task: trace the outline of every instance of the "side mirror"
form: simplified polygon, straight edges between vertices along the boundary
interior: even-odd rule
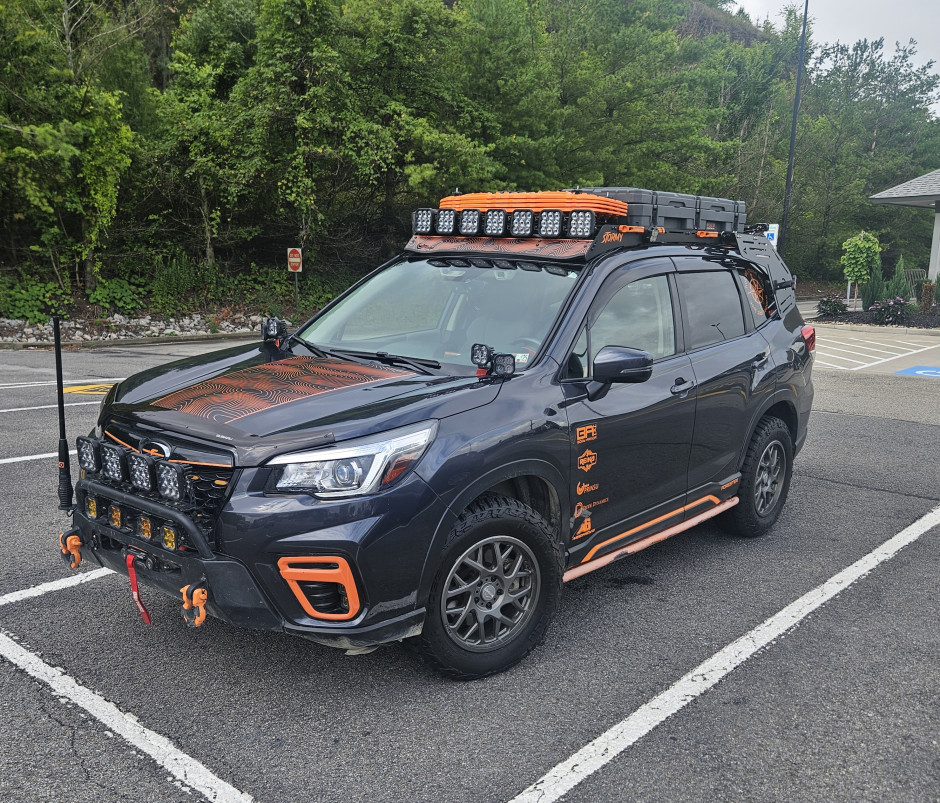
[[[648,352],[638,349],[616,346],[605,346],[596,355],[593,364],[592,378],[595,382],[603,384],[614,383],[639,383],[647,381],[652,374],[653,360],[652,355]]]

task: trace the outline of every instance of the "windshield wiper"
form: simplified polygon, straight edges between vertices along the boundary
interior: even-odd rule
[[[309,341],[296,334],[290,336],[288,342],[293,341],[299,342],[318,356],[354,362],[362,362],[356,359],[354,354],[350,353],[339,353],[335,351],[324,348]]]
[[[441,365],[438,361],[392,354],[383,351],[373,352],[365,352],[342,349],[338,349],[337,352],[344,355],[375,360],[390,365],[405,365],[423,374],[434,375],[430,369],[441,369]]]

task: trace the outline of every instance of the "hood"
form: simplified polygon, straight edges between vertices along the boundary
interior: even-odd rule
[[[236,452],[236,462],[241,465],[259,464],[279,453],[361,436],[427,419],[445,417],[491,402],[497,395],[501,381],[473,376],[429,376],[375,362],[363,363],[281,351],[269,344],[253,344],[184,360],[132,376],[117,387],[102,424],[113,418],[142,425],[150,432],[169,431],[213,441]]]

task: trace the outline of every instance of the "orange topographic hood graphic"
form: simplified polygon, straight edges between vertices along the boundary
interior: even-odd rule
[[[155,400],[152,406],[200,417],[218,423],[227,424],[258,412],[342,388],[367,385],[385,380],[412,376],[413,372],[385,366],[341,363],[303,356],[296,356],[275,362],[243,368],[219,377],[198,383]]]

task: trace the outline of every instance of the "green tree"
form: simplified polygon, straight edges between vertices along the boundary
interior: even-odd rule
[[[840,260],[844,275],[849,282],[854,282],[856,286],[856,301],[858,297],[858,286],[868,282],[873,272],[877,270],[880,275],[881,263],[881,247],[877,237],[869,232],[862,231],[842,243],[842,248],[844,253]]]

